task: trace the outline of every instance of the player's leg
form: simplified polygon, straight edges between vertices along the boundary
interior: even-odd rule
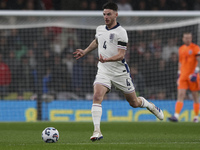
[[[94,82],[94,88],[93,103],[91,111],[92,115],[93,122],[94,126],[94,130],[93,134],[90,139],[93,141],[99,140],[104,137],[103,136],[101,133],[100,127],[100,123],[102,114],[102,108],[101,104],[105,95],[111,88],[111,82],[109,76],[105,74],[98,71],[96,78]]]
[[[94,130],[93,134],[90,139],[93,141],[100,140],[100,139],[104,137],[103,136],[101,133],[100,127],[100,123],[102,114],[102,108],[101,104],[105,95],[108,91],[109,89],[103,85],[99,84],[95,84],[94,87],[94,92],[93,101],[92,110],[91,108],[93,122],[94,126]]]
[[[189,86],[190,84],[190,87],[189,88],[192,93],[194,103],[193,104],[193,108],[195,116],[194,115],[193,122],[196,122],[196,124],[199,120],[199,106],[200,108],[199,99],[199,95],[198,93],[199,89],[199,85],[200,79],[199,81],[199,76],[198,74],[196,82],[190,82]]]
[[[141,107],[142,108],[146,108],[151,112],[158,118],[161,120],[163,120],[164,116],[162,110],[157,107],[152,103],[148,102],[144,97],[137,97],[135,92],[135,88],[133,84],[132,80],[129,73],[123,75],[119,76],[118,76],[112,80],[112,82],[115,87],[123,92],[126,99],[133,108]]]
[[[185,99],[186,93],[186,89],[178,89],[178,96],[177,101],[175,107],[175,112],[174,116],[178,118],[181,111],[183,107],[184,97]]]
[[[175,106],[175,111],[174,115],[168,118],[170,120],[168,121],[176,122],[178,121],[179,115],[183,107],[183,103],[186,93],[186,91],[189,87],[189,79],[185,78],[181,78],[181,77],[178,79],[177,86],[178,91],[177,96],[177,100]]]
[[[146,108],[158,118],[158,119],[163,120],[164,116],[164,115],[161,109],[157,107],[152,103],[147,101],[144,97],[137,97],[135,92],[131,92],[133,93],[124,94],[126,99],[133,108],[141,107],[142,108]]]
[[[174,115],[168,118],[170,120],[168,121],[177,122],[178,121],[179,115],[183,107],[183,103],[186,93],[186,89],[178,89],[177,101],[175,105],[175,111]]]
[[[199,97],[198,91],[192,91],[193,101],[194,99],[193,107],[195,116],[194,117],[193,122],[198,122],[199,120],[199,101],[198,97]]]
[[[124,94],[124,95],[126,99],[129,103],[129,105],[133,107],[134,108],[141,107],[142,103],[143,103],[142,100],[143,99],[137,98],[137,97],[135,92],[130,92],[132,93]]]

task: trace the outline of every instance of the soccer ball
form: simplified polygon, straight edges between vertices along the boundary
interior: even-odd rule
[[[52,143],[57,142],[59,138],[59,134],[58,130],[53,127],[48,127],[44,129],[42,133],[42,138],[44,142],[48,143]]]

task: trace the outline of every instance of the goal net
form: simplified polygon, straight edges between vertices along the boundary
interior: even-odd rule
[[[23,112],[24,117],[29,119],[40,116],[40,119],[47,120],[60,121],[56,114],[67,115],[62,121],[70,120],[70,115],[79,116],[77,121],[90,120],[92,118],[86,118],[91,105],[88,107],[86,103],[92,104],[93,83],[97,69],[97,49],[80,60],[75,60],[72,53],[78,48],[85,49],[95,37],[95,30],[98,25],[104,24],[102,12],[96,11],[83,11],[85,12],[75,11],[58,12],[52,11],[47,12],[37,11],[21,11],[2,11],[0,14],[0,53],[1,67],[7,68],[0,70],[0,98],[4,104],[1,110],[13,109],[9,107],[11,106],[16,109],[23,105],[26,113]],[[155,100],[175,100],[177,91],[176,87],[178,60],[178,49],[182,42],[182,34],[186,31],[192,32],[193,36],[193,42],[199,44],[199,35],[200,13],[176,12],[139,12],[119,12],[118,22],[127,30],[129,39],[128,48],[125,56],[130,68],[137,95],[141,95],[148,99]],[[105,100],[112,107],[112,101],[119,101],[118,108],[124,97],[122,93],[112,87],[111,92],[106,95]],[[132,114],[125,109],[124,114],[128,117]],[[26,104],[34,102],[31,107],[26,108]],[[109,105],[107,114],[112,116],[113,111],[109,112]],[[84,112],[80,112],[82,107],[88,109]],[[175,107],[173,101],[170,101],[171,105],[171,107]],[[82,117],[80,113],[86,114],[86,117]],[[13,105],[7,104],[10,99]],[[190,93],[188,93],[187,99],[190,99]],[[163,101],[163,108],[167,105]],[[107,115],[104,120],[109,120]],[[23,101],[27,101],[27,103],[19,103]],[[120,119],[129,119],[123,117]],[[77,110],[73,110],[77,107]]]

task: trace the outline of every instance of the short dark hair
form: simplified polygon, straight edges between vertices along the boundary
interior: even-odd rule
[[[116,3],[112,2],[108,2],[104,4],[102,8],[105,9],[110,9],[116,11],[118,11],[118,7]]]
[[[183,37],[185,34],[191,34],[192,36],[192,32],[188,31],[186,31],[183,33]]]

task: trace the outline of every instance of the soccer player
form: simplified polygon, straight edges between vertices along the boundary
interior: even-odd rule
[[[183,41],[184,45],[182,45],[179,49],[179,58],[178,75],[179,77],[177,83],[178,92],[176,105],[175,106],[175,111],[174,116],[172,116],[169,118],[168,119],[173,122],[177,122],[179,117],[179,115],[183,107],[183,102],[186,95],[186,91],[188,88],[191,92],[193,97],[194,102],[193,107],[195,115],[193,122],[198,122],[199,106],[198,94],[199,86],[199,79],[200,51],[199,46],[193,43],[192,42],[192,33],[188,32],[185,32],[183,35]]]
[[[100,129],[100,122],[102,114],[102,106],[101,104],[106,93],[110,91],[111,87],[111,84],[124,93],[126,99],[132,107],[136,108],[138,107],[147,108],[151,112],[158,118],[163,121],[164,116],[162,110],[157,107],[152,103],[148,102],[144,97],[136,97],[135,89],[130,76],[130,71],[128,66],[124,58],[127,48],[128,39],[126,30],[116,21],[118,14],[118,8],[116,4],[112,2],[109,2],[103,5],[103,13],[105,25],[101,25],[97,27],[96,32],[95,38],[86,49],[82,50],[83,49],[78,49],[73,53],[77,60],[88,53],[94,50],[98,47],[98,57],[99,55],[98,69],[95,81],[94,82],[94,87],[93,104],[91,109],[93,122],[94,126],[94,130],[93,134],[90,139],[93,141],[100,140],[103,136]]]

